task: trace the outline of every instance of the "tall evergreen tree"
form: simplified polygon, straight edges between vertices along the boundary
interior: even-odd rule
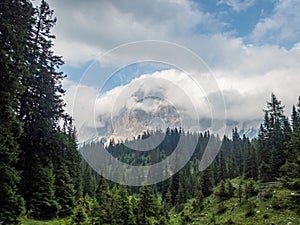
[[[99,209],[97,217],[100,220],[95,222],[97,223],[102,224],[109,224],[112,218],[112,204],[111,206],[112,200],[112,195],[107,182],[105,178],[101,176],[100,175],[99,183],[96,192],[96,198],[97,202],[99,205]]]
[[[208,197],[212,192],[213,186],[212,179],[212,175],[211,166],[209,166],[205,171],[204,169],[201,180],[201,184],[202,190],[204,197]]]
[[[40,219],[44,220],[54,218],[57,214],[58,209],[59,205],[56,200],[55,195],[55,179],[53,171],[53,166],[52,162],[46,162],[42,160],[37,159],[35,165],[36,169],[36,173],[31,175],[35,177],[31,181],[33,186],[31,196],[27,203],[29,207],[31,213],[30,214],[33,218]]]
[[[224,155],[224,151],[222,148],[221,151],[219,153],[219,159],[218,174],[218,182],[223,180],[224,181],[226,177],[226,165]],[[226,138],[225,136],[224,138]]]
[[[257,159],[255,150],[250,142],[250,140],[246,138],[244,138],[245,147],[245,151],[247,152],[245,163],[244,174],[245,179],[247,179],[251,178],[255,180],[258,179],[258,170]]]
[[[32,202],[37,200],[37,196],[47,194],[42,192],[47,190],[43,189],[39,189],[40,193],[36,192],[35,185],[31,181],[32,174],[39,174],[39,170],[43,165],[49,161],[53,163],[54,170],[58,172],[61,168],[61,164],[65,165],[68,171],[65,173],[70,175],[71,179],[70,185],[74,185],[79,193],[79,157],[76,146],[75,132],[71,123],[71,119],[64,111],[64,103],[62,97],[64,91],[61,83],[65,75],[59,71],[59,67],[63,64],[61,57],[54,55],[52,48],[54,35],[50,33],[57,20],[53,17],[53,11],[46,2],[42,0],[39,6],[35,8],[32,18],[33,24],[31,31],[31,35],[28,41],[28,50],[26,53],[26,62],[30,75],[23,77],[22,82],[25,87],[24,91],[20,96],[20,109],[18,115],[24,126],[24,132],[20,140],[20,144],[22,151],[20,163],[20,169],[23,171],[22,176],[22,193],[26,201],[26,205],[27,211],[32,210]],[[64,128],[60,127],[63,123]],[[42,165],[34,165],[40,163]],[[59,198],[62,196],[55,196]]]
[[[285,160],[284,143],[289,140],[287,134],[290,130],[288,121],[284,113],[284,107],[274,94],[272,93],[270,102],[267,102],[267,109],[264,110],[265,114],[265,118],[260,130],[259,141],[261,142],[260,146],[263,149],[259,149],[261,155],[265,155],[263,160],[266,168],[269,167],[271,171],[265,171],[261,170],[262,177],[268,177],[272,180],[279,176],[279,168],[284,164]],[[267,175],[266,173],[271,173]],[[259,168],[263,168],[262,166]]]
[[[111,224],[116,224],[114,225],[123,224],[129,224],[134,225],[135,223],[134,215],[133,214],[131,204],[129,199],[129,195],[126,187],[122,185],[119,185],[119,188],[118,188],[116,193],[112,193],[115,195],[116,195],[116,199],[115,208],[113,205],[113,220]]]
[[[91,197],[94,197],[96,189],[95,186],[95,180],[93,176],[92,175],[92,170],[88,163],[86,161],[82,161],[83,167],[82,180],[83,196],[88,195]]]
[[[138,204],[139,212],[137,224],[142,225],[150,225],[151,218],[155,219],[159,219],[158,216],[159,211],[159,206],[157,200],[154,195],[153,190],[150,186],[142,186],[140,189],[140,199]]]
[[[300,186],[300,96],[297,110],[294,106],[292,112],[292,122],[293,130],[289,133],[290,137],[290,139],[286,144],[286,148],[285,152],[286,156],[286,160],[285,164],[281,166],[280,170],[282,174],[281,180],[284,184],[287,187],[292,189],[299,190]]]
[[[22,132],[22,125],[16,116],[19,114],[20,107],[19,96],[24,91],[24,87],[21,81],[24,77],[28,76],[28,71],[26,57],[26,52],[28,49],[28,40],[30,33],[32,6],[30,2],[25,0],[18,0],[14,1],[6,0],[2,0],[0,6],[0,94],[0,181],[0,203],[1,207],[0,214],[0,223],[7,224],[17,224],[17,218],[22,211],[23,205],[23,201],[17,190],[20,179],[20,175],[16,167],[19,157],[20,150],[18,140]]]
[[[233,151],[232,151],[236,156],[235,165],[237,168],[237,175],[240,176],[243,174],[243,166],[244,156],[242,146],[242,141],[239,135],[236,127],[235,127],[232,132],[232,145]]]
[[[62,163],[59,168],[56,172],[55,187],[55,194],[57,201],[60,206],[60,208],[58,214],[61,217],[65,217],[71,215],[72,212],[75,205],[75,195],[76,191],[74,188],[71,177],[70,177],[68,169],[66,165]]]

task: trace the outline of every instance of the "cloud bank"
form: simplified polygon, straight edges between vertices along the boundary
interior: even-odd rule
[[[57,37],[55,44],[55,52],[64,56],[68,66],[79,66],[83,63],[96,58],[107,51],[117,46],[128,42],[153,39],[173,42],[186,47],[201,57],[207,64],[216,78],[225,100],[228,119],[241,121],[256,120],[263,117],[262,109],[265,108],[266,102],[273,91],[286,106],[286,112],[288,116],[293,103],[295,104],[300,93],[299,87],[300,79],[300,32],[299,28],[300,20],[300,5],[298,0],[272,1],[268,2],[273,8],[270,14],[265,14],[262,10],[261,17],[256,22],[248,36],[240,36],[236,30],[225,30],[231,18],[226,21],[219,20],[220,14],[227,15],[228,11],[211,11],[205,10],[203,5],[190,1],[179,0],[129,1],[65,1],[53,0],[50,4],[59,20],[54,31]],[[74,117],[79,128],[85,123],[93,123],[88,119],[97,116],[97,128],[102,126],[115,98],[129,88],[125,85],[116,87],[106,93],[97,100],[102,102],[102,107],[96,107],[95,103],[99,90],[88,85],[69,80],[64,83],[68,93],[65,98],[68,105],[68,110]],[[209,115],[204,96],[212,93],[201,93],[193,87],[189,80],[178,71],[166,70],[159,73],[147,75],[159,79],[167,79],[171,77],[171,85],[159,86],[159,83],[146,83],[144,92],[147,93],[147,87],[152,90],[158,89],[162,97],[166,98],[176,94],[174,88],[178,86],[185,90],[190,90],[190,98],[205,116]],[[244,1],[234,0],[222,0],[215,3],[217,7],[228,6],[236,13],[247,13],[247,8],[256,7],[259,1],[251,0]],[[177,95],[175,105],[182,106],[181,111],[186,105],[185,99]],[[76,102],[82,106],[74,108],[74,95],[77,90],[82,94]],[[134,96],[127,96],[129,104],[134,104]],[[138,79],[127,85],[138,84]]]

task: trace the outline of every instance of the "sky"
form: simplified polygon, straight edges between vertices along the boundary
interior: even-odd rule
[[[300,1],[296,0],[205,0],[201,1],[169,0],[118,1],[92,0],[83,1],[77,0],[50,0],[49,4],[57,18],[57,23],[53,30],[56,37],[54,44],[55,53],[63,56],[65,64],[61,69],[69,76],[64,82],[66,93],[67,110],[75,119],[75,123],[79,129],[84,126],[103,127],[105,121],[113,118],[112,113],[118,114],[114,105],[123,103],[129,111],[138,108],[141,101],[137,96],[137,89],[132,88],[138,84],[144,85],[143,96],[147,94],[167,100],[184,115],[194,107],[199,114],[206,117],[213,116],[218,120],[219,113],[211,113],[225,102],[226,119],[240,121],[257,121],[264,117],[262,109],[266,108],[266,103],[270,98],[272,91],[286,107],[286,115],[290,114],[292,105],[297,103],[298,96],[300,96],[300,23]],[[192,82],[197,75],[190,76],[180,66],[167,64],[163,62],[144,62],[145,54],[151,59],[156,55],[165,53],[158,48],[147,48],[143,51],[128,48],[126,53],[118,49],[131,43],[146,41],[155,40],[185,49],[200,58],[203,66],[207,68],[200,76],[209,74],[216,83],[223,96],[214,102],[215,89],[208,90],[205,83],[199,86]],[[158,108],[165,104],[161,101],[153,103]],[[145,103],[143,110],[154,110]],[[178,56],[178,61],[187,59],[182,55]],[[171,85],[160,85],[167,80]],[[169,61],[167,54],[164,61]],[[163,82],[155,82],[158,78]],[[192,106],[187,105],[192,102]]]

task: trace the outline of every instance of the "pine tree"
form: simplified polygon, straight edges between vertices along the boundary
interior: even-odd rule
[[[60,206],[60,208],[58,214],[61,217],[65,217],[70,216],[72,212],[75,205],[75,194],[76,192],[73,185],[72,180],[69,174],[68,169],[65,164],[61,163],[59,170],[56,172],[55,187],[55,194],[57,201]]]
[[[87,162],[83,161],[82,160],[83,168],[82,182],[83,190],[83,196],[88,195],[91,197],[94,197],[95,193],[95,186],[94,182],[95,182],[93,179],[92,172],[91,168]]]
[[[59,161],[66,164],[68,171],[69,174],[71,178],[71,182],[73,185],[75,190],[75,194],[77,198],[77,199],[82,196],[84,196],[82,193],[82,184],[81,163],[82,159],[77,147],[76,130],[73,124],[73,120],[70,116],[66,115],[65,114],[62,132],[58,133],[62,136],[62,142],[61,140],[62,146],[59,148],[62,149],[62,153],[60,155],[61,159]],[[96,183],[97,182],[93,183],[93,187],[95,187]],[[59,162],[58,165],[60,164]]]
[[[54,218],[57,214],[59,206],[55,198],[55,179],[53,171],[53,166],[52,162],[44,162],[37,160],[35,165],[36,169],[36,174],[31,175],[35,178],[30,180],[33,182],[33,187],[31,197],[28,203],[29,204],[29,208],[31,212],[30,216],[34,218],[44,220]]]
[[[100,175],[99,183],[95,194],[97,202],[99,205],[99,211],[97,217],[98,219],[99,217],[99,221],[95,221],[96,223],[103,224],[109,224],[111,220],[112,216],[112,205],[111,207],[112,199],[112,195],[107,182],[105,178],[101,176]]]
[[[245,150],[247,153],[245,163],[244,173],[244,177],[245,179],[249,179],[251,178],[255,180],[258,179],[258,171],[257,160],[255,150],[249,140],[250,139],[245,138],[244,141],[245,145]]]
[[[269,181],[273,180],[280,175],[279,172],[279,168],[284,164],[285,160],[284,143],[289,140],[288,133],[290,129],[289,124],[287,119],[284,115],[284,106],[281,105],[281,101],[278,100],[276,96],[272,93],[270,102],[267,102],[267,109],[264,110],[265,114],[265,118],[260,130],[259,136],[260,158],[263,159],[264,163],[260,165],[260,171],[261,177],[271,179],[263,181]],[[269,167],[269,171],[264,169]]]
[[[27,43],[30,33],[32,7],[31,3],[25,0],[18,0],[14,1],[6,0],[2,0],[0,6],[0,94],[0,160],[0,203],[1,207],[0,214],[0,223],[7,224],[18,224],[18,217],[22,211],[24,202],[18,191],[18,185],[20,181],[20,173],[16,168],[19,157],[20,151],[18,139],[22,133],[22,125],[17,117],[20,107],[19,96],[24,90],[24,86],[21,81],[26,76],[28,76],[28,69],[26,63],[26,53],[28,45]]]
[[[165,197],[165,205],[164,203],[166,210],[170,210],[172,207],[172,198],[170,190],[168,190]]]
[[[232,132],[232,142],[233,154],[236,155],[235,166],[236,166],[238,171],[237,170],[237,175],[240,176],[243,174],[243,165],[244,157],[242,149],[242,141],[238,133],[237,128],[234,128]]]
[[[218,198],[220,202],[221,201],[225,200],[227,196],[226,193],[225,183],[224,180],[221,180],[220,184],[217,190],[216,189],[215,194]]]
[[[142,225],[142,224],[145,225],[150,224],[150,218],[157,218],[159,211],[159,206],[155,197],[153,193],[153,189],[149,186],[142,186],[140,189],[140,194],[139,192],[140,198],[138,205],[139,212],[137,213],[139,214],[137,224]]]
[[[220,154],[219,162],[218,171],[218,181],[222,181],[222,180],[224,181],[226,177],[226,168],[224,155],[224,151],[222,148],[219,154]]]
[[[199,185],[197,185],[197,188],[195,192],[195,200],[194,209],[197,211],[201,211],[204,207],[204,196],[202,192],[201,186]]]
[[[186,200],[186,196],[183,184],[181,183],[183,182],[179,182],[179,185],[177,194],[175,200],[175,204],[177,207],[177,209],[180,209],[183,204],[184,204]]]
[[[115,208],[113,205],[113,222],[110,224],[117,224],[115,225],[122,224],[130,224],[134,225],[135,223],[135,221],[133,217],[133,214],[130,201],[129,202],[129,197],[128,192],[126,187],[122,185],[121,184],[115,193],[113,193],[116,197],[116,199]]]
[[[77,204],[76,208],[74,210],[73,214],[71,218],[71,224],[78,225],[85,225],[89,224],[88,221],[88,216],[81,200]],[[92,224],[94,224],[93,222]]]
[[[172,176],[171,181],[172,182],[171,185],[171,190],[170,190],[172,198],[172,205],[175,205],[176,201],[176,198],[178,191],[180,179],[180,172],[176,173],[176,174]]]
[[[72,126],[71,119],[64,111],[65,104],[62,98],[64,91],[61,84],[62,80],[65,76],[59,69],[63,62],[60,57],[54,55],[52,48],[53,44],[52,41],[55,37],[50,33],[57,20],[53,17],[53,11],[46,2],[42,0],[39,6],[35,8],[32,17],[33,24],[30,37],[27,44],[28,48],[26,52],[26,63],[29,71],[29,75],[23,77],[22,82],[25,87],[24,91],[20,94],[20,108],[18,117],[22,122],[24,126],[24,132],[20,140],[20,144],[22,151],[20,163],[20,169],[23,171],[21,189],[26,202],[27,211],[30,211],[39,202],[31,203],[40,196],[48,196],[47,189],[37,189],[35,184],[31,180],[32,174],[38,174],[39,168],[44,167],[43,163],[52,162],[55,171],[60,170],[62,164],[66,165],[67,171],[71,178],[70,185],[74,185],[79,193],[79,163],[80,159],[76,147],[75,132]],[[47,214],[54,216],[58,212]],[[42,165],[35,165],[37,160]],[[63,123],[64,129],[60,128]]]
[[[251,197],[256,195],[257,193],[256,188],[255,190],[255,185],[253,180],[251,180],[245,184],[245,200],[247,200]]]
[[[213,186],[211,178],[212,176],[211,169],[210,165],[206,170],[204,170],[202,175],[201,184],[202,190],[204,197],[208,197],[212,192]]]
[[[300,186],[300,131],[300,98],[299,96],[299,101],[297,111],[294,105],[293,107],[292,114],[292,120],[293,130],[289,133],[290,137],[290,139],[286,144],[285,154],[287,155],[285,164],[281,166],[280,170],[282,174],[282,176],[280,179],[286,187],[296,190],[299,190]]]

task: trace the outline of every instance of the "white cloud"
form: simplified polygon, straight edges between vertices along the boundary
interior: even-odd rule
[[[182,119],[189,122],[184,125],[185,130],[192,129],[198,119],[223,119],[218,111],[222,102],[221,98],[214,99],[214,92],[205,93],[198,85],[183,72],[171,69],[150,74],[146,74],[134,79],[128,84],[116,87],[99,96],[95,88],[74,83],[69,83],[66,99],[68,106],[68,110],[75,118],[75,124],[79,129],[79,133],[85,135],[78,138],[82,140],[86,137],[93,137],[97,131],[103,134],[114,131],[116,135],[136,135],[146,128],[148,124],[151,128],[150,120],[146,118],[156,116],[161,117],[164,122],[165,127],[170,126],[181,126]],[[286,106],[287,115],[289,115],[292,104],[295,104],[299,90],[300,76],[296,74],[300,71],[299,67],[287,68],[282,67],[282,70],[274,70],[262,75],[257,74],[243,78],[238,74],[231,74],[227,71],[226,74],[219,74],[217,79],[223,94],[226,105],[227,115],[227,119],[235,121],[259,121],[263,116],[262,109],[266,107],[266,102],[270,97],[270,93],[274,92],[277,96]],[[144,123],[137,122],[139,116],[144,116]],[[217,111],[213,118],[211,109]],[[137,110],[141,113],[134,114]]]
[[[200,28],[206,31],[219,31],[222,25],[210,14],[199,11],[193,2],[187,1],[172,1],[158,0],[152,1],[148,0],[144,1],[132,1],[128,0],[124,1],[65,1],[53,0],[50,5],[54,10],[55,14],[58,18],[58,22],[54,29],[57,39],[54,46],[57,53],[63,55],[67,63],[74,61],[76,62],[80,58],[85,61],[87,57],[92,58],[95,54],[100,54],[121,44],[133,41],[155,39],[172,41],[181,36],[186,36],[191,34],[196,28]]]
[[[252,36],[253,39],[261,43],[268,41],[269,43],[280,44],[286,44],[290,42],[295,42],[299,41],[300,31],[300,26],[299,28],[300,20],[300,13],[299,15],[300,7],[300,1],[296,0],[279,0],[274,10],[273,14],[266,18],[261,19],[256,25],[253,31]]]
[[[174,42],[185,46],[198,54],[208,65],[216,77],[226,101],[229,119],[238,120],[262,119],[262,110],[273,91],[285,105],[288,112],[299,96],[300,70],[300,55],[299,51],[300,23],[300,3],[296,0],[279,1],[274,10],[274,14],[259,21],[252,33],[254,44],[245,45],[242,38],[236,38],[227,33],[221,33],[223,24],[215,19],[213,14],[201,12],[199,8],[189,1],[82,1],[65,1],[53,0],[50,4],[58,18],[58,23],[54,30],[57,37],[55,44],[56,53],[63,55],[69,64],[76,64],[96,58],[96,54],[102,54],[109,49],[128,42],[153,39],[157,39]],[[117,95],[130,106],[139,106],[134,96],[120,95],[129,86],[116,87],[101,97],[101,107],[95,106],[98,90],[92,87],[81,84],[77,90],[77,83],[64,84],[67,89],[66,100],[68,104],[68,111],[72,113],[75,119],[78,130],[83,125],[94,126],[95,116],[103,115],[102,121],[98,116],[97,127],[105,126],[104,122],[111,111],[111,107]],[[170,77],[170,84],[161,85],[157,82],[148,82],[143,88],[143,92],[148,93],[158,88],[160,95],[173,100],[183,112],[188,107],[186,97],[174,91],[174,86],[179,86],[184,90],[188,90],[188,96],[199,106],[198,110],[205,116],[209,116],[209,111],[203,96],[212,93],[202,93],[178,72],[165,71],[151,76],[160,79]],[[241,11],[253,5],[255,1],[221,0],[222,4],[230,5],[235,11]],[[274,45],[287,42],[288,40],[296,43],[290,50]],[[145,104],[143,110],[153,111],[150,104]],[[74,105],[74,98],[76,91],[80,91],[80,96],[76,98],[76,105]],[[133,90],[139,88],[131,83]],[[144,52],[133,52],[137,54],[147,54]],[[198,33],[194,32],[197,26],[199,28]],[[135,84],[143,85],[136,80]]]
[[[68,104],[67,111],[75,117],[75,124],[79,129],[85,129],[85,133],[88,128],[95,127],[99,130],[104,133],[111,130],[111,126],[115,126],[114,130],[117,134],[127,132],[131,127],[135,129],[142,129],[132,131],[138,133],[146,128],[135,122],[136,117],[128,123],[127,119],[131,117],[135,112],[139,111],[149,115],[152,120],[155,117],[161,117],[167,127],[181,126],[182,121],[188,130],[193,124],[189,121],[199,121],[197,111],[201,118],[211,118],[211,114],[210,110],[214,107],[205,98],[210,93],[203,93],[196,83],[183,72],[172,69],[151,74],[146,74],[133,80],[127,85],[116,87],[108,91],[101,96],[97,96],[97,92],[93,87],[81,85],[77,85],[71,82],[65,85],[68,90],[65,100]],[[151,126],[150,121],[145,120],[145,125]],[[79,139],[84,139],[84,137],[79,137]]]

